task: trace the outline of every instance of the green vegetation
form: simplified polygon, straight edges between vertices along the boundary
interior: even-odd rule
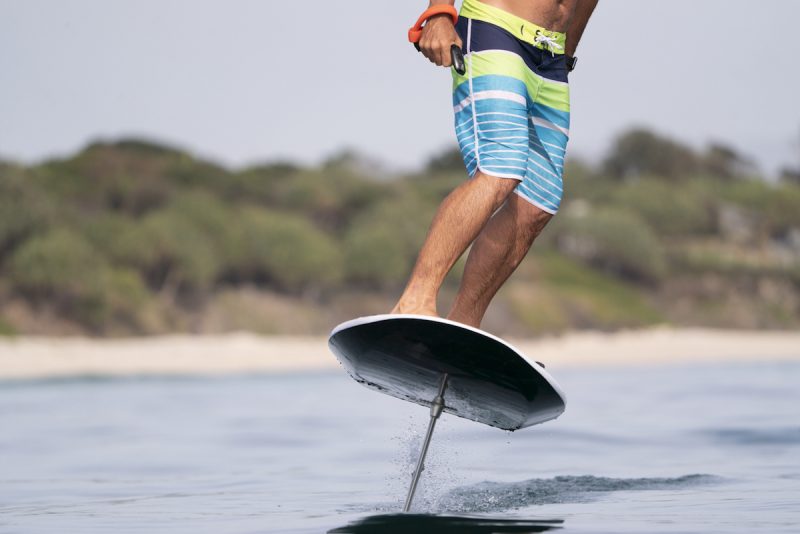
[[[344,153],[313,169],[283,161],[234,171],[196,158],[181,150],[136,139],[112,143],[95,143],[70,158],[29,166],[0,161],[0,335],[79,332],[95,335],[135,335],[182,331],[224,331],[242,328],[265,333],[323,333],[335,322],[360,314],[386,312],[400,293],[440,200],[465,178],[459,154],[450,150],[434,158],[422,173],[401,177],[376,177],[356,154]],[[578,328],[617,329],[661,323],[739,327],[797,328],[800,324],[800,183],[794,170],[784,171],[784,180],[773,184],[760,178],[746,158],[719,144],[700,152],[644,129],[623,132],[600,165],[594,166],[575,160],[567,161],[564,205],[490,309],[485,327],[500,334],[533,335]],[[443,307],[456,291],[462,259],[442,289]]]
[[[16,335],[17,333],[13,326],[4,319],[5,318],[0,317],[0,336],[11,337]]]
[[[615,277],[588,267],[582,263],[554,251],[546,251],[527,260],[533,262],[535,271],[534,284],[512,278],[504,292],[510,300],[515,311],[530,333],[558,332],[571,328],[611,329],[625,327],[637,327],[663,322],[664,318],[641,291]]]

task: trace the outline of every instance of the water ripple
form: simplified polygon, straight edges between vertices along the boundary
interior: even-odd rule
[[[435,505],[438,511],[477,513],[494,512],[536,505],[575,502],[582,502],[592,499],[592,495],[601,492],[648,490],[662,490],[682,488],[718,482],[720,478],[712,475],[692,474],[674,478],[636,478],[628,479],[588,476],[561,476],[550,479],[534,479],[511,483],[482,482],[474,485],[453,489],[438,499]]]
[[[800,427],[778,427],[774,428],[753,429],[749,428],[728,428],[708,430],[703,432],[714,440],[721,443],[746,446],[751,445],[796,445],[800,444]]]

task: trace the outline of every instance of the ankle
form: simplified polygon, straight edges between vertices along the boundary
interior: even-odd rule
[[[458,294],[447,317],[449,319],[467,325],[479,328],[488,307],[488,303],[485,305],[478,301],[470,298],[465,298],[463,294]]]
[[[471,326],[475,328],[479,328],[483,317],[476,314],[471,314],[459,313],[454,310],[448,314],[447,319],[466,325]]]
[[[417,306],[399,303],[389,312],[392,314],[402,314],[421,315],[438,317],[438,313],[435,306]]]
[[[391,313],[408,314],[433,315],[437,315],[436,297],[421,296],[417,293],[410,293],[406,291],[400,298],[394,307]]]

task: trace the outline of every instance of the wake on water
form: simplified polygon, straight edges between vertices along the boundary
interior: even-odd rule
[[[414,510],[437,514],[456,513],[492,513],[548,504],[588,502],[598,498],[604,493],[623,491],[674,490],[719,483],[725,480],[720,477],[707,474],[691,474],[673,478],[650,477],[646,478],[622,478],[600,477],[588,475],[562,476],[546,479],[532,479],[516,482],[496,482],[486,481],[475,484],[453,488],[437,494],[432,491],[426,491],[415,501]],[[400,501],[381,505],[377,510],[373,507],[369,511],[394,512],[401,506]],[[440,490],[442,484],[436,484]]]
[[[477,513],[481,514],[498,512],[548,504],[590,502],[598,498],[604,493],[624,491],[669,490],[719,483],[723,478],[708,474],[690,474],[673,478],[655,477],[633,478],[616,478],[585,475],[559,476],[545,479],[537,478],[514,482],[497,482],[487,481],[466,485],[462,470],[453,466],[458,463],[458,448],[450,446],[454,436],[443,434],[437,447],[430,451],[428,458],[437,468],[424,471],[422,482],[414,502],[413,511],[437,514],[457,513],[464,514]],[[398,469],[396,475],[390,479],[390,491],[398,496],[398,500],[369,510],[389,513],[398,511],[402,506],[400,495],[404,498],[418,457],[422,439],[416,419],[409,417],[406,430],[393,439],[399,443],[397,455],[392,462]],[[597,435],[592,435],[593,441],[598,439]],[[721,439],[731,438],[724,434]]]
[[[580,476],[560,476],[549,479],[530,479],[525,481],[510,483],[485,482],[453,489],[447,492],[434,502],[432,512],[487,513],[547,504],[584,502],[597,498],[599,493],[622,491],[663,490],[675,489],[715,483],[721,481],[719,477],[703,474],[694,474],[673,478],[611,478],[586,475]]]
[[[536,519],[500,518],[483,515],[544,504],[585,502],[598,497],[602,493],[618,491],[672,490],[715,483],[724,480],[717,476],[701,474],[694,474],[673,478],[614,478],[590,476],[561,476],[549,479],[534,479],[513,483],[482,482],[477,484],[455,488],[434,499],[427,496],[416,504],[415,508],[426,513],[397,514],[399,503],[394,503],[378,510],[386,514],[365,517],[342,527],[330,530],[329,534],[362,534],[392,534],[412,532],[427,532],[469,534],[530,533],[560,529],[563,525],[563,519]]]

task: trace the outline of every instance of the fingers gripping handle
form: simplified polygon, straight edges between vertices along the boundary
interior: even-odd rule
[[[466,73],[466,68],[463,54],[461,49],[455,43],[451,47],[451,56],[453,67],[457,72],[458,74],[463,75]]]
[[[465,62],[462,50],[454,43],[451,47],[451,59],[453,67],[459,75],[463,75],[466,73],[466,69]],[[413,43],[418,52],[420,49],[418,43]]]
[[[412,28],[409,29],[408,34],[409,42],[413,43],[416,49],[420,50],[418,43],[422,35],[422,29],[424,25],[430,17],[441,14],[446,14],[450,16],[454,25],[458,22],[458,15],[456,9],[450,5],[437,5],[431,7],[422,13]],[[464,75],[466,71],[463,54],[458,45],[454,44],[451,47],[451,58],[453,67],[459,74]]]

